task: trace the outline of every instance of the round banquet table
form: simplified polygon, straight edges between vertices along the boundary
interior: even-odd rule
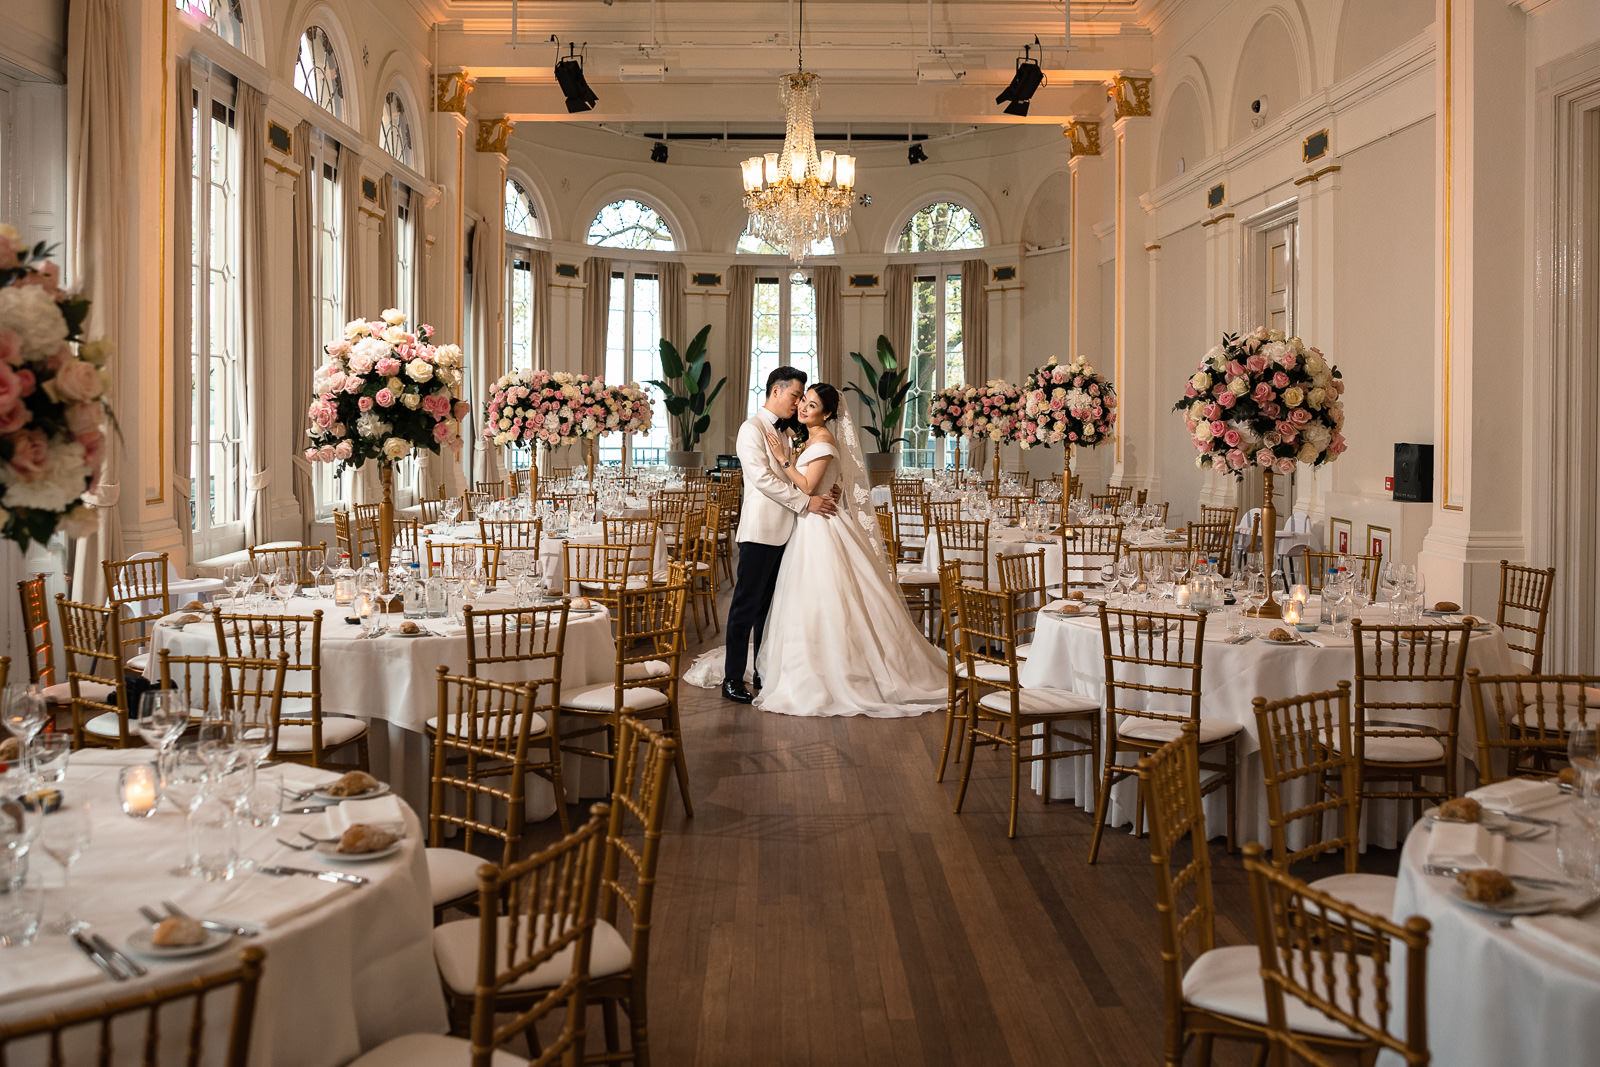
[[[187,855],[185,818],[166,804],[145,820],[124,816],[116,792],[120,767],[152,758],[150,750],[86,750],[72,753],[62,791],[65,805],[90,803],[92,840],[71,871],[71,901],[74,914],[150,970],[147,976],[114,983],[63,935],[42,933],[30,946],[0,949],[0,1024],[90,1006],[229,968],[245,946],[258,946],[266,952],[251,1041],[251,1065],[305,1067],[340,1064],[394,1036],[421,1031],[444,1032],[446,1017],[431,946],[432,914],[420,824],[411,809],[404,809],[406,841],[391,857],[359,864],[337,864],[274,842],[327,816],[285,815],[276,831],[242,830],[241,854],[260,863],[360,874],[369,882],[359,887],[303,876],[275,877],[246,871],[225,882],[208,882],[170,873]],[[127,937],[146,925],[136,908],[171,899],[191,915],[222,919],[259,930],[258,937],[234,938],[215,953],[181,959],[149,960],[128,952]],[[31,883],[44,885],[45,920],[61,913],[61,869],[35,841],[28,857]],[[207,1063],[219,1063],[233,1000],[231,995],[210,997]],[[162,1063],[180,1063],[188,1013],[167,1019]],[[330,781],[337,775],[308,768],[280,767],[287,789]],[[45,1062],[41,1044],[29,1041],[7,1049],[12,1066]],[[117,1063],[137,1063],[138,1041],[121,1035]],[[68,1053],[67,1062],[93,1062],[91,1045]],[[94,1029],[77,1034],[92,1042]]]
[[[565,578],[565,547],[567,543],[596,545],[604,543],[604,531],[599,527],[592,528],[560,537],[545,535],[541,537],[539,555],[542,572],[556,588],[563,587]],[[474,523],[430,527],[423,535],[424,540],[439,546],[478,543],[479,527]],[[665,574],[668,562],[668,545],[664,536],[658,532],[650,564],[652,573]],[[630,511],[621,516],[631,518],[648,518],[648,510],[639,515]]]
[[[1281,646],[1255,639],[1243,644],[1227,644],[1229,620],[1238,617],[1233,607],[1208,614],[1201,687],[1201,718],[1239,723],[1237,796],[1239,841],[1270,841],[1253,702],[1258,695],[1270,700],[1334,689],[1339,681],[1354,678],[1353,637],[1336,637],[1328,625],[1306,636],[1318,646]],[[1040,612],[1029,658],[1021,665],[1019,680],[1023,686],[1060,688],[1104,701],[1104,652],[1098,614],[1088,610],[1076,617]],[[1103,764],[1103,756],[1072,760],[1067,771],[1053,773],[1052,799],[1072,799],[1092,811]],[[1410,805],[1363,804],[1363,843],[1396,848],[1410,819]],[[1465,666],[1489,674],[1508,673],[1514,669],[1502,632],[1494,629],[1473,634],[1468,642]],[[1465,788],[1464,765],[1475,757],[1476,728],[1464,686],[1458,729],[1458,783]],[[1132,825],[1137,783],[1130,777],[1113,787],[1109,826]],[[1226,833],[1225,792],[1220,790],[1205,798],[1208,835],[1217,836]],[[1127,598],[1112,594],[1109,605],[1170,612],[1172,605],[1150,609],[1139,596]],[[1250,631],[1260,636],[1281,622],[1250,619]],[[1320,608],[1315,596],[1307,607],[1312,618]],[[1042,772],[1035,768],[1034,787],[1042,790]],[[1172,685],[1170,671],[1163,679],[1150,679]],[[1388,622],[1385,612],[1377,620]]]
[[[999,579],[995,555],[1000,554],[1014,554],[1041,550],[1045,553],[1044,570],[1047,585],[1059,583],[1062,565],[1062,543],[1059,536],[1041,536],[1029,539],[1019,527],[1010,526],[991,520],[988,544],[987,565],[990,585],[998,589]],[[930,534],[926,542],[926,554],[922,567],[936,572],[942,561],[937,538]]]
[[[322,689],[324,711],[352,714],[368,720],[372,771],[418,810],[427,811],[429,753],[424,729],[426,720],[437,714],[437,672],[440,665],[459,675],[467,671],[467,641],[460,615],[418,621],[433,633],[413,638],[387,634],[374,639],[362,638],[360,628],[345,621],[351,610],[322,597],[300,596],[290,599],[286,613],[272,600],[263,612],[307,616],[322,610]],[[562,669],[563,691],[612,681],[615,673],[615,647],[608,613],[601,609],[569,615]],[[160,624],[151,631],[152,657],[146,676],[159,681],[158,650],[169,649],[173,655],[217,655],[215,623],[208,618],[182,627]],[[598,761],[569,755],[562,768],[569,799],[605,793],[604,768]],[[554,812],[554,796],[546,780],[535,777],[528,782],[529,816],[541,819]],[[486,669],[483,676],[498,681],[518,681],[514,664],[498,664]],[[510,592],[491,592],[477,602],[485,610],[513,605]],[[392,631],[403,618],[397,613],[387,616]],[[285,700],[285,713],[295,710],[295,700]]]
[[[1509,928],[1496,926],[1495,919],[1457,903],[1450,894],[1454,879],[1423,874],[1430,832],[1424,824],[1413,827],[1401,857],[1393,919],[1419,914],[1431,922],[1427,972],[1428,1033],[1433,1063],[1453,1067],[1497,1067],[1504,1064],[1575,1064],[1595,1062],[1600,1042],[1600,914],[1594,910],[1581,918],[1551,915],[1516,918]],[[1500,867],[1508,873],[1567,880],[1556,859],[1555,832],[1533,841],[1507,841]],[[1569,822],[1576,820],[1569,801],[1536,810],[1537,817]],[[1582,892],[1562,894],[1564,905],[1581,904]],[[1380,1057],[1379,1064],[1399,1064],[1399,1060]]]

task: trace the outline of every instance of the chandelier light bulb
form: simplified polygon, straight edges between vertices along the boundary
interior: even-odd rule
[[[835,177],[838,188],[847,193],[855,187],[855,157],[851,155],[838,155],[835,160]]]
[[[763,183],[764,169],[764,159],[760,156],[756,156],[742,162],[741,166],[745,193],[752,194],[760,191]]]
[[[820,152],[820,161],[817,174],[820,182],[825,185],[832,184],[834,178],[836,154],[832,150]]]
[[[764,167],[765,183],[770,186],[776,185],[779,179],[778,162],[778,153],[765,153],[764,158]]]

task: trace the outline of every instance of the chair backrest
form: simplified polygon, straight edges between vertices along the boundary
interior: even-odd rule
[[[1471,695],[1477,735],[1477,764],[1480,780],[1486,784],[1507,777],[1549,777],[1557,773],[1556,763],[1565,761],[1570,732],[1576,726],[1600,726],[1600,675],[1482,675],[1473,667],[1464,672]]]
[[[610,814],[602,872],[598,916],[618,930],[621,911],[627,911],[632,954],[630,966],[634,979],[641,987],[646,982],[655,885],[668,780],[674,766],[678,742],[655,731],[636,718],[623,715],[617,732]]]
[[[960,621],[961,584],[961,567],[958,561],[942,562],[938,569],[940,592],[940,610],[944,616],[947,660],[947,683],[953,683],[957,664],[964,661],[965,651],[961,636]]]
[[[476,677],[492,674],[534,688],[536,701],[535,712],[544,714],[546,703],[559,708],[561,674],[569,605],[564,601],[553,605],[482,610],[467,605],[462,609],[467,639],[467,676]]]
[[[1279,1064],[1292,1052],[1298,1062],[1320,1065],[1349,1062],[1347,1057],[1330,1058],[1328,1044],[1311,1042],[1288,1025],[1285,998],[1291,997],[1369,1042],[1373,1048],[1389,1050],[1410,1066],[1430,1063],[1427,1027],[1426,968],[1431,926],[1428,920],[1416,915],[1399,924],[1318,890],[1265,860],[1258,842],[1245,845],[1244,862],[1249,879],[1266,1002],[1268,1036]],[[1405,973],[1398,989],[1391,971],[1403,965]],[[1392,990],[1404,998],[1398,1005],[1391,1000]]]
[[[1107,495],[1113,498],[1119,505],[1124,502],[1129,502],[1134,491],[1132,487],[1127,487],[1112,485],[1107,485]]]
[[[921,479],[900,479],[891,483],[891,505],[894,513],[896,526],[896,538],[902,552],[913,552],[920,555],[928,536],[928,523],[925,505],[927,492],[926,485]]]
[[[40,572],[31,578],[17,582],[23,622],[30,682],[43,688],[55,683],[55,663],[46,595],[46,574]]]
[[[481,541],[498,543],[503,546],[526,548],[539,548],[542,531],[542,519],[513,520],[487,520],[479,518],[478,522]]]
[[[502,499],[506,497],[506,482],[503,480],[481,481],[475,483],[476,492],[489,495],[492,499]]]
[[[1036,629],[1038,613],[1045,605],[1048,581],[1045,571],[1045,551],[1041,550],[1016,553],[995,553],[995,569],[1000,590],[1011,598],[1016,619],[1015,636],[1020,645],[1029,643]],[[1030,614],[1034,621],[1026,626],[1021,618]]]
[[[941,562],[954,559],[962,564],[962,584],[975,584],[986,588],[990,587],[988,554],[989,526],[988,521],[974,520],[939,520],[932,525]]]
[[[186,707],[205,708],[213,694],[220,694],[222,709],[238,716],[246,729],[265,727],[269,732],[272,744],[267,757],[277,757],[278,732],[281,724],[281,706],[288,656],[281,652],[274,658],[247,658],[203,655],[189,656],[174,655],[166,648],[158,651],[160,688],[181,691]]]
[[[1121,554],[1121,527],[1114,525],[1066,524],[1062,530],[1063,554],[1062,595],[1073,589],[1102,585],[1102,567],[1115,563]]]
[[[115,713],[119,721],[119,747],[130,747],[133,736],[130,731],[120,612],[116,609],[68,601],[62,593],[56,595],[66,679],[71,688],[75,746],[80,748],[86,741],[84,727],[89,720],[105,712]],[[112,689],[112,702],[93,699],[90,694],[98,695]]]
[[[925,525],[931,526],[943,521],[956,521],[962,519],[962,500],[926,500],[924,504],[925,514]]]
[[[1321,593],[1328,569],[1336,567],[1341,554],[1328,552],[1314,552],[1308,546],[1301,549],[1305,580],[1310,592]],[[1367,588],[1369,600],[1376,599],[1381,555],[1346,554],[1342,557],[1350,562],[1360,561],[1361,579]]]
[[[979,689],[1004,690],[1010,696],[1013,719],[1020,715],[1017,646],[1012,598],[1006,594],[970,584],[959,586],[958,607],[962,647],[969,678],[974,688],[973,700],[981,699]],[[999,672],[988,670],[980,673],[979,664],[1000,668]]]
[[[1231,575],[1233,522],[1208,522],[1190,523],[1187,532],[1188,551],[1215,558],[1220,572],[1225,576]]]
[[[145,643],[148,629],[158,620],[172,611],[169,583],[168,554],[163,553],[115,561],[109,560],[101,561],[109,604],[122,610],[121,633],[125,658]]]
[[[498,497],[496,497],[490,493],[472,490],[466,490],[461,494],[462,504],[462,518],[469,520],[475,518],[481,510]]]
[[[352,525],[355,541],[355,549],[352,553],[352,558],[357,558],[364,553],[376,554],[378,550],[378,527],[380,504],[359,504],[352,507],[353,518]]]
[[[1511,564],[1503,559],[1500,563],[1500,591],[1498,601],[1497,621],[1511,650],[1528,657],[1530,674],[1542,673],[1545,636],[1556,571],[1554,567],[1543,569]]]
[[[1156,908],[1160,924],[1160,961],[1165,1007],[1166,1045],[1171,1063],[1181,1062],[1184,1006],[1183,979],[1186,957],[1191,960],[1214,948],[1215,909],[1198,765],[1197,726],[1185,725],[1181,736],[1138,761],[1137,769],[1149,828],[1149,840],[1156,885]],[[1187,838],[1188,862],[1174,856]]]
[[[334,510],[333,515],[333,520],[337,552],[348,554],[352,560],[359,559],[359,554],[356,550],[356,544],[349,514],[342,510]],[[437,521],[437,510],[434,517],[431,521]]]
[[[1019,522],[1023,511],[1031,502],[1031,498],[1027,497],[1011,495],[999,495],[990,497],[990,506],[992,514],[996,517],[1008,523],[1014,523]]]
[[[429,575],[461,576],[467,560],[482,567],[484,573],[492,584],[499,581],[501,546],[497,541],[437,544],[430,541],[427,545],[426,567]]]
[[[1106,493],[1104,494],[1090,494],[1090,501],[1092,508],[1099,509],[1114,510],[1120,502],[1119,497],[1114,493]]]
[[[308,616],[231,614],[219,612],[213,614],[220,654],[230,661],[246,659],[274,659],[280,654],[287,654],[283,699],[294,702],[282,715],[291,721],[309,725],[311,732],[311,759],[314,766],[321,766],[324,750],[323,737],[321,639],[323,612],[319,609]]]
[[[678,685],[678,667],[684,644],[684,624],[689,585],[680,581],[670,581],[665,584],[624,589],[619,593],[616,614],[616,660],[614,682],[615,710],[620,714],[623,709],[626,689],[646,687],[663,691],[675,704]],[[663,674],[653,674],[642,666],[654,660],[662,661],[669,669]]]
[[[1336,689],[1269,702],[1260,696],[1253,700],[1267,802],[1273,862],[1286,871],[1297,861],[1343,850],[1346,873],[1355,873],[1358,861],[1359,799],[1351,720],[1350,682],[1341,680]],[[1288,843],[1292,826],[1305,824],[1305,846],[1292,850]],[[1337,818],[1338,833],[1328,838],[1325,817],[1331,813]],[[1288,801],[1298,805],[1286,809]]]
[[[573,1051],[583,1049],[585,999],[608,807],[599,803],[591,808],[590,820],[557,843],[524,860],[501,867],[486,865],[479,870],[479,951],[471,1030],[474,1064],[487,1067],[493,1050],[534,1029],[539,1020],[564,1007],[564,1021],[559,1033],[548,1041],[529,1067],[540,1067],[573,1061]],[[509,1011],[500,994],[566,952],[571,961],[562,980],[537,994],[528,1006]]]
[[[1186,546],[1143,546],[1125,545],[1124,550],[1129,559],[1134,563],[1138,575],[1142,580],[1149,581],[1154,578],[1155,567],[1159,564],[1164,567],[1166,575],[1171,579],[1178,573],[1190,553]]]
[[[1115,724],[1119,715],[1199,726],[1206,612],[1170,614],[1100,606],[1100,614],[1105,666],[1105,722]]]
[[[894,518],[892,512],[886,506],[878,506],[875,510],[879,530],[879,534],[891,565],[899,556],[899,548],[895,535]]]
[[[305,545],[278,547],[250,547],[249,554],[252,566],[256,573],[260,573],[259,560],[270,560],[272,567],[269,574],[281,566],[287,566],[296,574],[298,582],[303,585],[314,581],[311,565],[312,553],[320,553],[319,558],[326,562],[326,542],[319,542],[313,545]]]
[[[237,966],[124,997],[99,1000],[91,1006],[74,1010],[56,1011],[0,1026],[0,1063],[6,1060],[9,1046],[25,1043],[38,1059],[28,1059],[54,1067],[91,1062],[133,1062],[143,1053],[145,1062],[197,1064],[203,1062],[232,1067],[246,1067],[249,1061],[250,1040],[265,951],[253,945],[240,951]],[[231,1016],[221,1039],[211,1040],[208,1024],[218,1021],[209,1006],[212,997],[226,997],[231,991],[233,999]],[[115,1037],[127,1038],[118,1054]],[[181,1039],[183,1047],[173,1047]]]
[[[443,502],[441,499],[422,499],[417,502],[421,518],[424,523],[430,524],[437,523],[440,519],[441,510]]]
[[[1219,524],[1225,525],[1231,534],[1238,520],[1238,508],[1201,505],[1201,523],[1206,525]]]
[[[524,822],[527,746],[531,725],[532,690],[527,684],[496,682],[481,678],[451,675],[444,664],[437,669],[437,727],[434,731],[430,765],[429,846],[443,847],[448,832],[461,831],[461,847],[469,852],[479,834],[502,842],[502,864],[512,861]],[[497,802],[504,822],[483,819],[482,802]]]
[[[1470,630],[1465,623],[1450,625],[1366,625],[1358,618],[1352,622],[1355,662],[1353,719],[1358,767],[1369,740],[1379,738],[1434,738],[1444,747],[1447,770],[1453,773],[1466,648]]]
[[[568,596],[587,596],[604,604],[614,615],[618,609],[620,595],[627,585],[634,548],[627,544],[580,544],[569,541],[564,545],[565,591]]]

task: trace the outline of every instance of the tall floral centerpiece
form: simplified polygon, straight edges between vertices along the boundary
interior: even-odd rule
[[[1258,327],[1244,335],[1225,334],[1221,343],[1207,352],[1173,409],[1182,412],[1197,451],[1196,465],[1243,479],[1247,472],[1261,471],[1264,490],[1262,525],[1264,560],[1275,559],[1276,510],[1273,500],[1274,474],[1292,475],[1297,463],[1315,466],[1336,460],[1345,450],[1342,375],[1319,350],[1279,331]],[[1280,607],[1269,598],[1258,613],[1264,617],[1280,617]]]
[[[337,463],[340,469],[357,469],[369,461],[378,462],[383,495],[379,513],[379,565],[387,570],[393,538],[393,464],[421,450],[439,454],[442,446],[458,452],[462,444],[460,422],[469,407],[459,399],[463,381],[461,349],[456,345],[432,345],[433,327],[424,324],[408,332],[406,314],[393,308],[383,311],[381,320],[356,319],[346,324],[344,337],[325,346],[327,361],[317,369],[313,383],[314,399],[309,409],[311,446],[304,451],[308,461]]]
[[[648,397],[636,382],[623,386],[609,386],[600,379],[588,375],[521,368],[506,373],[494,383],[484,407],[482,438],[496,446],[536,448],[540,443],[551,449],[582,441],[594,442],[611,432],[638,433],[650,429],[653,411]],[[588,460],[592,479],[595,466],[593,446]]]
[[[1001,379],[993,379],[982,384],[950,387],[934,394],[930,404],[930,432],[937,437],[953,436],[967,438],[971,443],[992,442],[996,445],[996,469],[998,473],[998,445],[1012,440],[1022,394],[1016,385]],[[969,446],[969,462],[974,462],[975,450]]]
[[[1028,375],[1022,387],[1021,411],[1015,425],[1014,438],[1023,449],[1060,443],[1064,446],[1062,494],[1063,507],[1071,494],[1071,462],[1074,446],[1096,447],[1108,440],[1114,431],[1118,414],[1118,399],[1113,383],[1098,372],[1083,355],[1079,355],[1063,366],[1054,358]]]
[[[94,527],[93,511],[81,501],[99,482],[108,443],[106,429],[110,412],[104,368],[111,349],[105,341],[83,339],[82,330],[90,305],[89,299],[62,291],[58,270],[41,242],[30,247],[11,226],[0,224],[0,490],[0,536],[25,550],[31,542],[44,543],[62,526],[75,536],[87,535]]]

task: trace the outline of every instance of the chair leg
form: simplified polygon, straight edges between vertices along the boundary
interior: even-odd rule
[[[603,1033],[607,1053],[615,1053],[621,1050],[618,1014],[618,1003],[613,999],[608,999],[602,1002]]]
[[[953,738],[959,743],[960,736],[955,727],[962,689],[958,683],[951,690],[947,697],[946,718],[944,739],[936,778],[936,782],[942,782],[945,772]]]
[[[1041,754],[1042,797],[1045,804],[1050,804],[1052,792],[1052,782],[1053,760],[1050,755],[1053,733],[1052,726],[1047,721],[1043,727],[1041,740],[1043,747]]]
[[[1230,854],[1234,852],[1237,846],[1237,780],[1238,776],[1237,745],[1236,739],[1230,739],[1225,746],[1225,762],[1227,779],[1225,784],[1227,815],[1227,848]]]
[[[977,717],[975,705],[969,704],[968,711],[967,734],[968,740],[966,758],[963,768],[960,786],[954,809],[956,815],[961,813],[972,770],[976,755],[977,740],[973,734],[975,730]]]
[[[1108,817],[1109,801],[1112,783],[1112,773],[1116,756],[1116,734],[1114,728],[1107,728],[1105,742],[1106,751],[1102,782],[1097,796],[1095,816],[1095,825],[1088,862],[1092,865],[1096,862],[1099,848]]]
[[[1017,825],[1020,783],[1020,755],[1021,737],[1015,729],[1011,740],[1010,795],[1008,838],[1015,838]]]
[[[676,729],[676,717],[674,713],[674,723],[673,736],[680,741],[675,755],[676,775],[681,798],[684,806],[686,817],[693,817],[694,813],[690,797],[687,762],[681,740],[681,732]]]

